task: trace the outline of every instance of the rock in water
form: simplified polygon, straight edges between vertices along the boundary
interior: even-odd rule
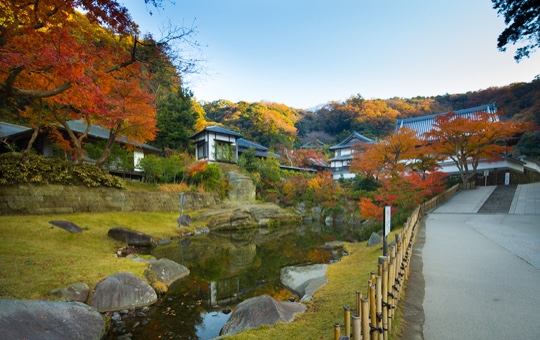
[[[155,279],[162,282],[170,287],[174,282],[185,277],[189,275],[190,271],[186,267],[166,258],[162,258],[149,264],[149,268],[145,270],[144,276],[151,282],[149,283],[154,283]]]
[[[58,227],[71,233],[78,233],[83,232],[81,228],[75,224],[69,221],[61,220],[55,220],[48,222],[51,224]]]
[[[105,335],[105,322],[99,313],[93,308],[87,305],[77,302],[56,302],[36,300],[0,300],[0,338],[3,339],[70,340],[79,339],[89,340],[93,339],[97,340],[102,339]]]
[[[309,301],[317,289],[329,281],[326,278],[326,273],[328,265],[324,264],[314,264],[316,265],[294,267],[296,266],[286,267],[282,268],[280,278],[283,285],[287,288],[297,293],[301,297],[301,301]]]
[[[96,308],[99,312],[114,311],[151,305],[157,301],[157,295],[154,289],[140,278],[130,273],[118,273],[109,276],[96,285],[91,305]]]
[[[79,302],[85,302],[88,296],[90,290],[88,285],[83,282],[79,282],[65,288],[60,288],[49,291],[48,295],[58,297],[57,301],[68,302],[76,301]]]
[[[123,228],[113,228],[108,231],[108,236],[114,239],[125,242],[131,246],[150,246],[152,242],[152,236],[141,232],[130,230]]]
[[[226,323],[221,331],[221,335],[231,335],[236,334],[246,329],[259,327],[261,325],[267,324],[271,325],[277,322],[290,322],[294,320],[295,314],[305,312],[306,306],[300,303],[296,303],[287,301],[277,301],[267,295],[257,297],[246,300],[239,304]]]

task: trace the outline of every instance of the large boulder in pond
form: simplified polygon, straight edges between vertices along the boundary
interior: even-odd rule
[[[188,276],[190,272],[188,268],[171,260],[164,258],[151,262],[146,270],[145,269],[144,275],[150,283],[161,282],[165,284],[170,287],[174,282]]]
[[[78,233],[82,232],[82,228],[81,228],[75,224],[69,221],[63,220],[54,220],[48,222],[53,225],[71,233]]]
[[[140,246],[138,247],[150,246],[152,242],[152,236],[144,233],[123,228],[117,227],[119,228],[113,228],[108,231],[108,236],[114,239],[125,242],[131,246]]]
[[[286,301],[278,301],[267,295],[262,295],[244,301],[240,303],[225,324],[221,331],[221,335],[229,336],[250,328],[256,328],[262,325],[271,325],[280,322],[289,322],[293,321],[296,314],[305,312],[306,308],[304,304]]]
[[[125,309],[141,307],[151,305],[157,301],[157,295],[154,289],[140,278],[130,273],[117,273],[107,277],[96,285],[94,295],[93,294],[91,305],[96,308],[99,312],[116,311]]]
[[[59,302],[36,300],[0,300],[0,339],[7,339],[72,340],[74,339],[95,340],[102,339],[105,335],[105,323],[102,317],[94,308],[79,302]]]
[[[78,282],[67,287],[54,289],[49,291],[48,295],[57,298],[57,301],[68,302],[74,302],[72,301],[81,302],[85,302],[88,296],[90,291],[89,287],[86,283],[82,282]]]
[[[282,268],[280,278],[283,285],[287,288],[298,294],[301,298],[301,301],[309,301],[317,290],[328,281],[326,277],[326,272],[329,265],[323,264],[314,264],[316,265],[304,266],[291,266]]]

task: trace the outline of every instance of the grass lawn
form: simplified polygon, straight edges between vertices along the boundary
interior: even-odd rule
[[[43,299],[51,289],[62,287],[81,281],[85,282],[92,288],[104,277],[119,272],[131,272],[140,277],[148,265],[125,258],[115,258],[115,251],[126,244],[107,237],[107,233],[110,228],[123,227],[147,233],[157,238],[177,236],[177,221],[178,213],[131,213],[115,212],[111,213],[94,213],[55,215],[17,216],[0,216],[0,298],[17,299]],[[85,230],[81,233],[69,233],[48,223],[53,220],[69,220]]]
[[[106,213],[24,216],[0,216],[0,299],[38,299],[47,298],[47,293],[52,289],[66,286],[79,281],[84,281],[92,288],[104,277],[119,272],[130,272],[141,277],[147,265],[124,258],[115,258],[115,251],[125,245],[108,237],[107,232],[112,227],[124,227],[150,234],[157,238],[177,236],[177,213],[129,213],[114,212]],[[350,254],[337,263],[330,265],[327,274],[329,282],[316,293],[312,301],[308,303],[308,310],[291,323],[263,327],[236,335],[231,339],[328,339],[333,338],[333,323],[338,322],[343,323],[343,305],[349,305],[355,314],[356,289],[367,293],[367,283],[370,272],[376,271],[377,259],[382,253],[380,247],[366,248],[366,242],[345,244],[346,249]],[[50,224],[50,220],[69,220],[84,229],[83,233],[75,234],[69,233]],[[394,329],[399,329],[401,323],[395,319]],[[389,235],[390,241],[395,236]]]
[[[382,255],[381,247],[368,248],[365,241],[360,243],[346,243],[345,248],[351,255],[343,257],[341,261],[328,266],[327,277],[329,282],[316,292],[312,301],[307,304],[308,308],[304,314],[297,316],[294,322],[286,324],[282,323],[272,326],[262,326],[255,330],[248,330],[230,338],[235,340],[252,339],[334,339],[334,323],[338,322],[342,325],[344,324],[343,305],[348,305],[351,309],[351,314],[356,314],[356,290],[363,292],[363,297],[367,297],[368,280],[371,272],[377,270],[378,257]],[[395,317],[393,327],[393,334],[397,334],[402,326],[402,322],[399,313]],[[388,240],[394,239],[394,232],[389,235]],[[340,335],[344,334],[344,327]]]

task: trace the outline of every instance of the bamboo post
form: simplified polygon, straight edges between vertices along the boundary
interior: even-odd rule
[[[361,340],[361,319],[359,314],[353,314],[352,317],[352,339],[355,340]]]
[[[382,320],[383,338],[386,340],[388,339],[388,294],[389,288],[388,265],[388,256],[380,256],[378,260],[382,265]]]
[[[378,339],[382,340],[383,333],[379,330],[382,330],[382,280],[381,276],[377,276],[376,289],[376,319],[377,323],[376,324],[379,331],[378,332]]]
[[[334,340],[339,340],[340,336],[340,325],[339,323],[335,323],[334,326]]]
[[[369,287],[369,291],[370,313],[370,329],[373,329],[372,330],[377,327],[376,303],[376,288],[373,284]],[[372,332],[371,333],[371,340],[377,340],[378,338],[378,334],[374,331]]]
[[[369,308],[370,310],[369,302],[368,298],[363,298],[361,302],[362,316],[361,322],[362,326],[362,339],[364,340],[368,340],[370,335],[369,316]]]
[[[395,260],[392,256],[390,262],[389,260],[388,271],[388,293],[387,293],[389,298],[388,301],[389,304],[388,309],[388,329],[391,330],[393,313],[394,299],[394,265]]]
[[[344,319],[345,335],[346,337],[350,337],[351,332],[350,331],[351,327],[350,323],[351,317],[350,319],[351,314],[350,312],[350,308],[348,305],[344,305],[343,307],[344,311]]]
[[[359,316],[361,316],[361,303],[362,295],[361,291],[356,291],[356,311]]]
[[[383,272],[383,276],[382,280],[383,284],[382,291],[382,302],[383,306],[382,313],[382,320],[383,338],[386,340],[388,339],[388,269],[384,267]]]

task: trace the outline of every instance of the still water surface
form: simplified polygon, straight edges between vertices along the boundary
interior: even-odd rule
[[[170,245],[154,248],[153,255],[157,258],[168,258],[186,266],[191,272],[189,276],[172,286],[168,294],[158,301],[145,316],[126,321],[126,327],[135,339],[211,339],[217,336],[230,315],[222,312],[223,308],[232,307],[247,298],[267,294],[278,300],[286,300],[294,295],[282,287],[279,280],[280,269],[287,266],[321,263],[330,263],[341,258],[341,249],[328,250],[321,247],[329,242],[352,240],[356,237],[349,226],[326,226],[306,224],[301,226],[290,226],[274,228],[261,228],[230,232],[212,232],[207,235],[195,236],[174,242]]]

